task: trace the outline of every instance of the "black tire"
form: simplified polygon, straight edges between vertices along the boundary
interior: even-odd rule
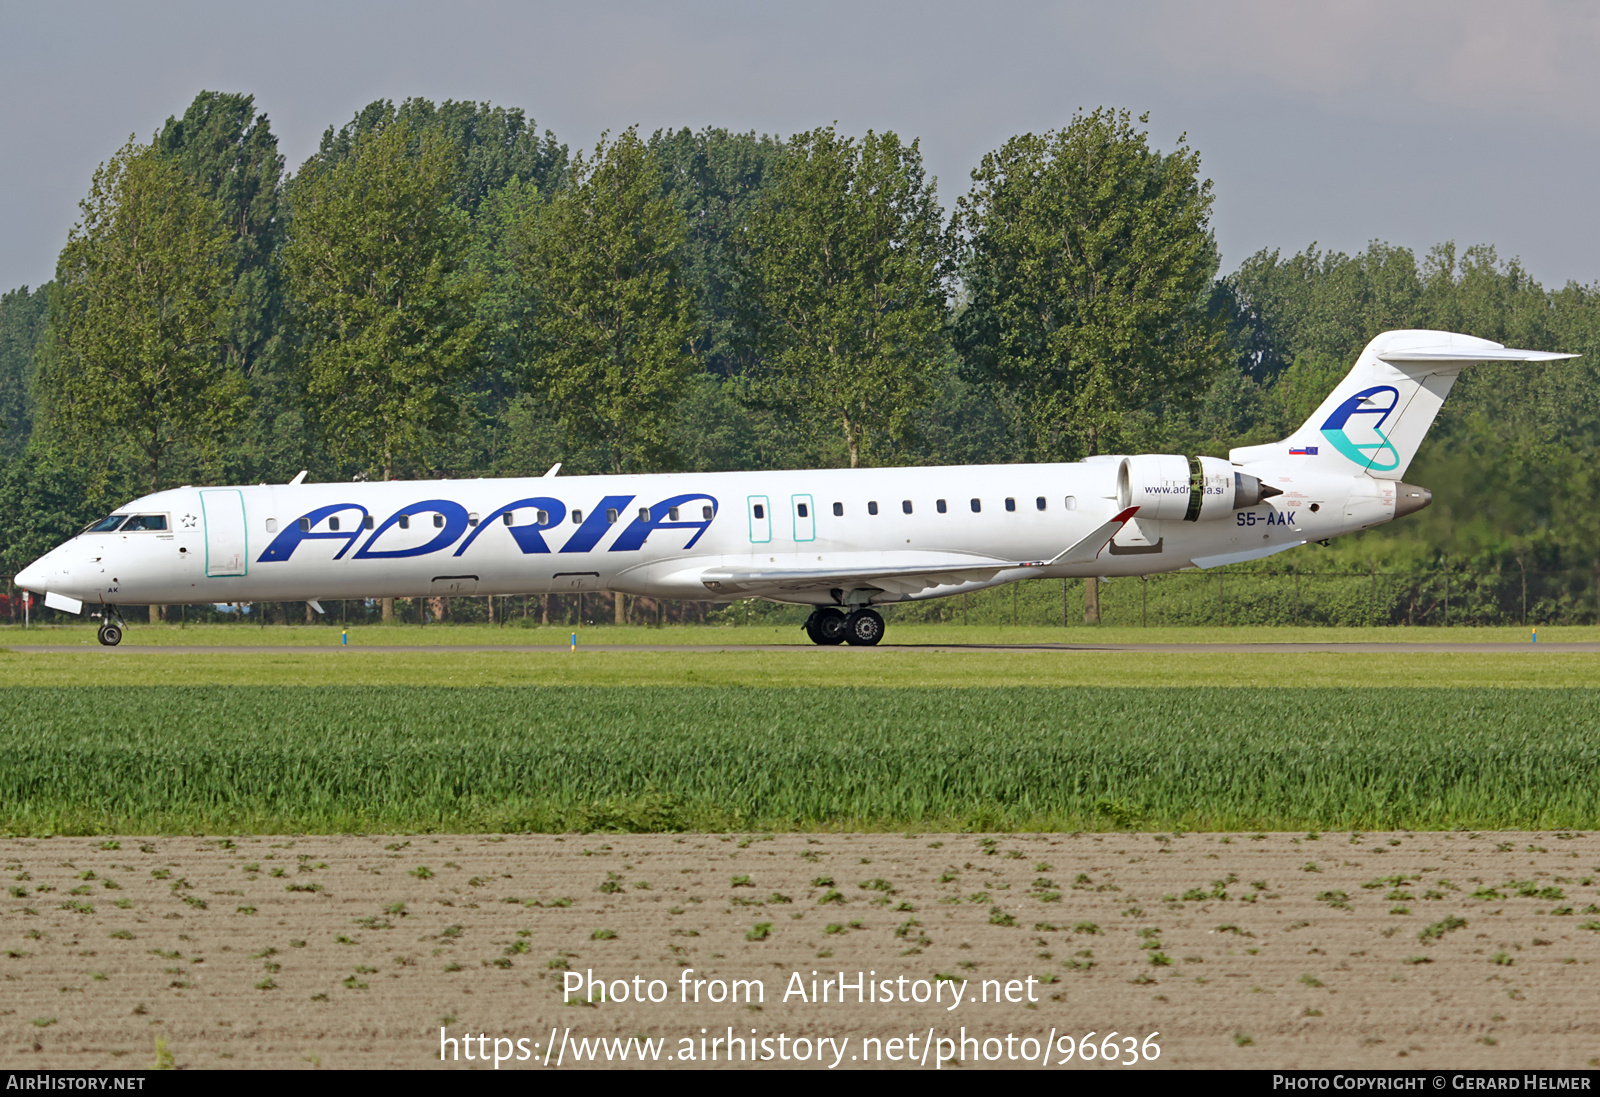
[[[104,646],[116,646],[121,642],[123,635],[123,629],[116,624],[106,623],[99,628],[97,636],[99,643]]]
[[[825,607],[816,609],[803,627],[814,644],[825,646],[836,645],[844,642],[847,619],[844,613],[832,607]]]
[[[845,623],[845,639],[848,644],[860,646],[872,646],[880,643],[885,631],[885,625],[881,616],[871,609],[862,608],[851,613]]]

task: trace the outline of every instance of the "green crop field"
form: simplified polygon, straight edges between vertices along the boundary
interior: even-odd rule
[[[12,688],[0,691],[0,828],[19,834],[65,833],[767,829],[1186,829],[1599,828],[1600,692],[1589,689],[1412,688],[1008,688],[691,686],[669,689],[591,687],[205,686]],[[8,656],[5,669],[46,656]]]
[[[0,681],[11,686],[292,685],[443,686],[452,687],[556,685],[615,687],[1048,687],[1225,687],[1279,690],[1312,687],[1481,687],[1555,688],[1600,687],[1600,653],[1543,649],[1511,652],[1281,652],[820,649],[807,645],[789,650],[570,651],[560,648],[513,651],[377,651],[337,648],[300,651],[91,649],[80,652],[40,653],[0,651]]]

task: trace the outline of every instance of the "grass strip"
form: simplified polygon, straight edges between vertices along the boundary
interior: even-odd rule
[[[1518,626],[1485,627],[1191,626],[1030,626],[934,624],[891,622],[885,642],[893,645],[1221,643],[1530,643],[1533,630]],[[799,625],[704,626],[684,625],[659,628],[632,626],[564,626],[521,627],[515,623],[501,627],[482,625],[360,625],[348,627],[348,646],[528,645],[564,648],[576,632],[580,648],[593,644],[717,646],[784,644],[811,647]],[[122,644],[134,647],[199,646],[279,646],[344,647],[339,624],[257,626],[225,624],[180,625],[131,623]],[[95,623],[21,627],[0,625],[0,643],[17,646],[73,644],[96,648]],[[1600,642],[1600,626],[1538,626],[1541,642]]]

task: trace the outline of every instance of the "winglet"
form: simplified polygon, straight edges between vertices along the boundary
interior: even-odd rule
[[[1059,564],[1092,563],[1128,521],[1132,520],[1140,508],[1136,506],[1127,508],[1048,562],[1048,566]]]

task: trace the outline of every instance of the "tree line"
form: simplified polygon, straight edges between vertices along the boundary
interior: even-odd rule
[[[828,126],[783,138],[715,129],[617,133],[575,153],[516,109],[467,102],[377,101],[325,134],[316,153],[290,173],[252,96],[204,92],[145,143],[132,139],[96,171],[50,284],[0,296],[0,574],[11,571],[129,497],[180,483],[283,481],[305,468],[314,479],[537,475],[559,461],[568,473],[1070,460],[1113,451],[1211,453],[1284,436],[1314,408],[1373,334],[1394,327],[1443,327],[1530,348],[1585,352],[1578,363],[1468,371],[1407,478],[1435,489],[1436,507],[1391,528],[1336,543],[1335,552],[1388,561],[1514,557],[1567,568],[1596,561],[1590,467],[1600,425],[1593,371],[1600,327],[1600,286],[1547,290],[1488,246],[1440,245],[1423,256],[1375,241],[1359,254],[1262,251],[1223,275],[1211,227],[1212,187],[1187,141],[1156,150],[1138,118],[1108,108],[1076,114],[1056,131],[1016,136],[986,155],[948,208],[924,168],[918,143],[891,132],[847,136]]]

